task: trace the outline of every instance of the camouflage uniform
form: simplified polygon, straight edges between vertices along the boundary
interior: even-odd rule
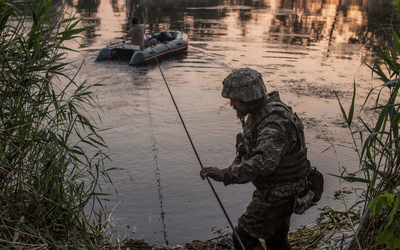
[[[290,249],[287,237],[290,225],[290,219],[293,209],[295,198],[305,195],[307,187],[307,182],[304,172],[296,177],[285,180],[275,181],[280,178],[277,173],[287,160],[282,160],[289,155],[295,155],[306,150],[302,122],[292,110],[281,101],[278,92],[271,92],[263,102],[260,109],[254,114],[248,114],[244,124],[242,136],[246,151],[245,155],[238,155],[230,166],[226,169],[222,169],[224,185],[252,182],[256,189],[253,194],[252,200],[248,206],[246,211],[238,220],[238,227],[252,237],[265,239],[269,249]],[[261,98],[266,90],[260,74],[249,69],[240,69],[232,72],[224,81],[224,88],[222,93],[224,97],[248,102]],[[302,153],[303,160],[296,162],[305,165],[306,154]],[[280,175],[284,177],[285,173],[281,171]]]
[[[226,169],[223,169],[224,176],[223,181],[225,185],[237,183],[245,183],[252,182],[256,188],[253,194],[252,200],[248,206],[246,211],[238,220],[238,225],[253,237],[267,239],[282,234],[282,237],[286,237],[289,229],[290,217],[293,212],[294,198],[303,196],[306,190],[307,182],[305,177],[283,182],[274,182],[273,178],[275,170],[279,167],[283,155],[299,152],[302,143],[294,124],[287,117],[273,113],[266,117],[257,125],[254,120],[252,115],[249,114],[243,128],[243,140],[246,146],[247,153],[241,157],[236,157],[232,164]],[[276,102],[281,102],[278,92],[271,92],[266,102],[266,107],[269,103]]]
[[[235,247],[239,247],[238,235],[247,249],[258,249],[259,245],[258,238],[265,239],[268,250],[291,249],[287,237],[290,224],[290,218],[293,212],[296,198],[305,196],[307,192],[307,175],[310,168],[306,149],[302,122],[289,106],[285,105],[280,99],[278,92],[273,92],[267,95],[265,86],[260,73],[247,67],[233,71],[227,76],[223,82],[222,96],[231,99],[231,104],[236,110],[243,123],[243,133],[239,133],[237,139],[240,138],[236,146],[239,153],[233,162],[228,168],[220,169],[213,167],[202,168],[200,174],[203,179],[207,176],[217,181],[221,181],[226,185],[252,182],[256,189],[253,194],[252,200],[248,206],[245,213],[238,219],[237,233],[233,235]],[[247,118],[244,122],[243,119],[247,114]]]

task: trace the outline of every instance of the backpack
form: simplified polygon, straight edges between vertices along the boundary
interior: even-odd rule
[[[173,40],[174,38],[170,32],[165,31],[161,32],[158,36],[158,41],[162,42],[161,43]]]
[[[324,184],[324,179],[323,174],[319,171],[318,171],[316,167],[312,166],[311,165],[311,169],[307,177],[308,180],[310,184],[310,190],[314,192],[315,195],[313,199],[312,198],[312,202],[318,202],[321,198],[323,192]]]

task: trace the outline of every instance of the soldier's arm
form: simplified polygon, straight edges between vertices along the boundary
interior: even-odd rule
[[[290,146],[287,141],[287,137],[285,129],[277,123],[268,123],[264,125],[260,124],[257,142],[258,146],[252,151],[253,157],[242,163],[237,165],[232,164],[229,168],[223,170],[224,174],[224,184],[226,185],[236,183],[245,183],[253,181],[261,176],[267,176],[273,173],[281,160],[281,156],[285,154]]]
[[[241,158],[238,156],[237,155],[233,161],[230,166],[235,166],[240,164],[241,162]]]

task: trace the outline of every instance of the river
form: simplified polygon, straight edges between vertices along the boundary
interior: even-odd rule
[[[380,83],[362,63],[372,52],[371,46],[362,46],[375,27],[371,19],[389,7],[381,2],[370,8],[367,0],[332,0],[328,1],[294,0],[128,0],[78,0],[69,2],[69,10],[83,19],[86,26],[92,25],[83,36],[68,45],[80,52],[69,52],[70,58],[84,64],[76,79],[81,82],[87,78],[89,83],[101,82],[105,86],[96,88],[95,93],[103,110],[101,127],[110,128],[101,134],[109,146],[112,162],[107,163],[107,167],[124,168],[110,172],[114,184],[108,191],[115,194],[104,201],[108,211],[112,211],[113,238],[133,237],[144,238],[151,244],[175,246],[197,239],[202,240],[214,237],[216,230],[225,228],[228,223],[208,183],[199,177],[200,166],[168,91],[159,68],[155,65],[132,67],[126,62],[95,62],[97,54],[102,47],[130,39],[126,36],[133,15],[149,26],[148,34],[166,30],[181,30],[190,36],[188,53],[161,61],[160,65],[203,166],[228,167],[235,155],[235,136],[242,128],[227,100],[221,97],[222,81],[234,68],[250,67],[262,73],[268,91],[278,90],[283,101],[292,107],[304,121],[309,158],[325,175],[325,190],[322,200],[303,215],[293,215],[291,232],[302,225],[312,223],[319,213],[318,209],[328,205],[338,209],[344,209],[343,203],[332,198],[334,192],[340,188],[338,179],[329,174],[340,174],[339,165],[355,171],[358,167],[357,158],[352,146],[351,136],[343,121],[335,92],[339,95],[345,108],[348,109],[355,82],[358,88],[357,104],[361,103],[370,89]],[[224,186],[220,183],[212,182],[233,224],[245,210],[254,188],[251,184]],[[349,194],[346,201],[351,205],[356,198]],[[349,191],[355,188],[343,184]]]

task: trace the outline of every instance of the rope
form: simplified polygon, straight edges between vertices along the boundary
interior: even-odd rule
[[[204,168],[196,149],[193,143],[189,133],[184,122],[177,105],[171,91],[165,78],[162,70],[156,57],[155,59],[157,63],[159,69],[163,78],[169,93],[171,97],[178,114],[183,126],[185,130],[191,145],[193,149],[199,163],[202,169]],[[242,249],[242,250],[246,250],[229,217],[223,205],[208,176],[206,176],[206,178],[222,210],[232,229],[234,234],[237,238],[239,242]]]

